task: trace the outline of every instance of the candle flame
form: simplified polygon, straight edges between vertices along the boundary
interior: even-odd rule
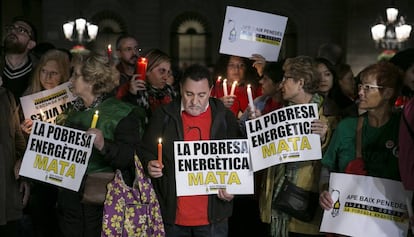
[[[251,85],[249,84],[248,83],[247,88],[251,88]]]
[[[144,63],[148,60],[144,57],[141,57],[140,59],[142,63]]]
[[[95,114],[98,115],[99,113],[98,109],[97,111],[96,109]]]
[[[234,81],[233,84],[234,85],[236,86],[238,83],[238,81]]]
[[[220,76],[218,76],[217,81],[220,82],[222,77]]]
[[[112,45],[110,44],[108,44],[108,51],[112,51]]]
[[[162,143],[162,138],[159,138],[158,141],[160,143]]]

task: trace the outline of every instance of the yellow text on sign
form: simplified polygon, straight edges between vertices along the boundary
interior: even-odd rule
[[[310,142],[306,136],[302,136],[304,137],[293,137],[285,139],[281,139],[277,141],[277,149],[276,146],[276,142],[273,142],[267,145],[262,146],[262,150],[263,158],[266,158],[273,155],[279,154],[283,152],[288,152],[302,150],[309,149],[310,151],[311,147]]]
[[[57,174],[66,176],[67,177],[75,178],[75,174],[76,168],[75,164],[66,161],[55,159],[51,159],[49,162],[49,158],[45,156],[43,158],[41,155],[37,154],[34,162],[33,167]]]
[[[220,171],[212,172],[214,171],[209,171],[204,177],[203,172],[194,173],[190,173],[188,174],[188,178],[189,186],[199,185],[214,184],[225,184],[229,185],[234,184],[241,184],[240,180],[238,176],[237,172],[233,171],[232,172],[224,171]]]

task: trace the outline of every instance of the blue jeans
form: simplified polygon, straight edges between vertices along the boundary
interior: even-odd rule
[[[228,235],[228,225],[227,220],[223,222],[206,225],[200,226],[187,226],[175,225],[165,224],[166,236],[167,237],[227,237]]]

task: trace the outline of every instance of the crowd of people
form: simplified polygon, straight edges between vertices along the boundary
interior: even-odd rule
[[[412,154],[414,143],[413,93],[414,89],[414,48],[400,51],[390,60],[373,63],[354,76],[351,67],[338,59],[337,48],[329,54],[325,45],[316,57],[300,55],[275,62],[268,62],[259,53],[247,58],[234,55],[221,55],[213,70],[201,65],[189,65],[180,73],[172,73],[174,63],[168,54],[157,48],[140,53],[137,39],[132,35],[121,35],[116,42],[117,65],[109,56],[92,52],[88,55],[74,54],[48,44],[46,48],[38,49],[36,27],[25,18],[17,17],[6,28],[1,61],[0,116],[0,236],[20,237],[29,236],[39,237],[52,236],[82,237],[107,236],[102,230],[104,204],[85,203],[81,197],[88,175],[119,170],[126,184],[135,189],[136,167],[142,168],[151,184],[148,188],[155,192],[163,224],[155,227],[157,236],[224,236],[266,236],[281,237],[334,236],[320,231],[323,210],[331,210],[334,204],[329,191],[329,177],[332,172],[364,175],[401,181],[407,190],[414,190],[414,164]],[[311,103],[317,104],[318,118],[311,123],[310,130],[320,138],[322,158],[315,160],[292,162],[272,166],[254,173],[254,195],[235,195],[225,189],[218,189],[218,194],[177,196],[174,141],[224,140],[247,138],[246,122],[285,107]],[[78,192],[21,176],[19,172],[34,120],[24,116],[20,97],[51,90],[65,83],[76,98],[56,117],[55,124],[81,130],[95,137],[85,176]],[[286,182],[306,191],[318,194],[319,200],[311,203],[316,209],[310,219],[297,218],[277,208],[273,201],[282,193]],[[137,61],[142,55],[148,62],[144,76],[137,71]],[[159,137],[163,137],[162,162],[160,162],[157,146]],[[91,128],[91,119],[99,109],[99,122]],[[254,103],[249,105],[247,87],[251,90]]]

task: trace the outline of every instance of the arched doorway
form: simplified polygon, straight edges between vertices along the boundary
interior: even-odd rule
[[[188,12],[180,15],[174,21],[171,28],[171,56],[174,63],[181,68],[185,68],[187,66],[195,63],[205,65],[209,65],[211,62],[211,56],[208,54],[211,52],[210,33],[209,27],[206,20],[198,13]]]

